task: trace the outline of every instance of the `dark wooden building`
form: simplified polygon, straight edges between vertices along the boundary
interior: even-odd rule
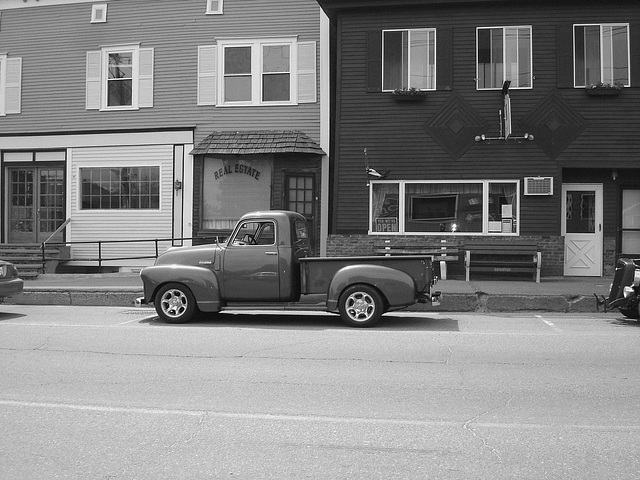
[[[611,273],[617,255],[640,253],[640,3],[629,0],[596,1],[406,0],[318,0],[331,22],[333,81],[333,215],[329,243],[330,254],[364,252],[382,238],[397,242],[419,242],[425,239],[453,238],[463,244],[471,239],[500,240],[528,239],[536,242],[543,253],[543,276],[564,275],[595,276]]]

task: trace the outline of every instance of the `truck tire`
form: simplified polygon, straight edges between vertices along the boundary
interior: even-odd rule
[[[161,287],[155,298],[154,304],[156,311],[160,318],[169,323],[176,324],[180,324],[188,322],[197,311],[197,307],[195,299],[191,291],[184,285],[177,283],[170,283]]]
[[[376,289],[367,285],[354,285],[347,288],[340,296],[338,308],[343,321],[348,325],[354,327],[369,327],[378,322],[384,311],[384,302],[382,297]]]

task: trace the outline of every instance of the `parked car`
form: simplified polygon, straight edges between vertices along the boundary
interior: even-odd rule
[[[4,298],[19,294],[23,291],[23,280],[19,278],[17,268],[12,263],[0,260],[0,302]]]
[[[614,278],[607,298],[601,295],[596,295],[596,307],[603,306],[605,312],[616,309],[624,316],[631,319],[640,319],[640,259],[626,258],[620,258],[617,260]]]

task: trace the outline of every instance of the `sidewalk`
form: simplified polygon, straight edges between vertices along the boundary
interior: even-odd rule
[[[470,311],[489,312],[536,311],[555,312],[596,312],[596,304],[593,293],[607,296],[611,279],[598,277],[553,277],[542,279],[540,284],[530,281],[475,280],[468,282],[461,280],[440,280],[435,288],[443,293],[440,307],[418,304],[408,309],[415,311],[447,311],[466,312]],[[137,273],[112,273],[108,274],[42,274],[37,279],[25,281],[24,290],[21,295],[5,299],[5,303],[20,305],[73,305],[96,306],[134,306],[135,299],[142,296],[143,290],[141,279]],[[314,303],[305,305],[283,304],[280,308],[293,309],[305,309]]]

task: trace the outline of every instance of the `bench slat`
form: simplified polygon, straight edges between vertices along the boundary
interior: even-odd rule
[[[459,251],[457,242],[440,241],[428,242],[422,242],[418,244],[391,243],[391,241],[387,240],[383,242],[378,242],[374,244],[374,250],[375,254],[388,256],[417,255],[422,255],[430,257],[432,262],[440,262],[440,274],[442,279],[446,280],[447,269],[446,262],[456,262],[460,259],[458,255]]]

